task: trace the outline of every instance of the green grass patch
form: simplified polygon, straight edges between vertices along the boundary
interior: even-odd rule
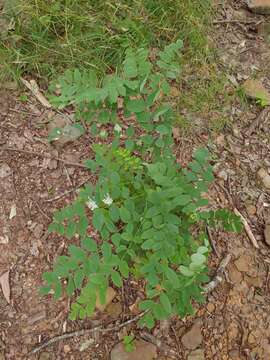
[[[217,64],[214,60],[210,63],[200,64],[200,66],[190,68],[190,74],[188,71],[184,71],[185,76],[182,82],[182,87],[180,91],[181,95],[177,104],[178,112],[190,114],[191,119],[197,116],[204,121],[204,126],[210,130],[219,131],[230,124],[229,110],[232,104],[236,99],[237,95],[237,91],[231,83],[222,69],[219,69]],[[185,117],[185,121],[183,123],[183,117],[180,116],[179,121],[176,121],[177,125],[181,128],[192,130],[194,124]]]
[[[22,74],[29,73],[34,73],[41,77],[51,78],[68,68],[83,68],[88,69],[95,68],[102,72],[108,72],[118,66],[123,59],[126,47],[161,47],[179,38],[183,39],[185,44],[185,55],[194,62],[201,60],[208,56],[207,34],[212,14],[211,0],[127,0],[123,1],[85,0],[8,0],[0,15],[6,25],[0,36],[0,51],[1,77],[17,77]]]

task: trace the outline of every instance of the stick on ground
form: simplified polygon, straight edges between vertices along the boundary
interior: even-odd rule
[[[91,177],[88,177],[88,178],[80,183],[75,187],[60,194],[52,198],[44,200],[47,202],[53,202],[60,199],[61,198],[73,192],[74,192],[81,187],[91,179]]]
[[[231,254],[228,254],[221,262],[217,270],[216,275],[213,280],[208,283],[204,288],[204,293],[207,294],[212,291],[223,281],[223,277],[222,275],[224,271],[230,262],[232,257]]]
[[[37,353],[43,349],[60,341],[74,337],[78,337],[96,332],[100,332],[104,333],[113,331],[118,330],[134,322],[135,322],[144,316],[148,311],[148,310],[139,314],[133,318],[125,322],[118,325],[109,326],[105,329],[102,325],[87,329],[83,329],[57,336],[53,338],[49,339],[49,340],[33,349],[27,356]]]
[[[259,248],[259,246],[255,237],[253,234],[251,229],[247,221],[241,213],[235,208],[234,209],[234,213],[241,218],[243,224],[246,232],[253,245],[255,248]]]

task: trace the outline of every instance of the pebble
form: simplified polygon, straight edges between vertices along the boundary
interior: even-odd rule
[[[190,350],[196,349],[202,342],[203,338],[201,332],[201,328],[202,322],[200,321],[196,321],[189,331],[184,335],[183,336],[181,340],[185,348],[189,349]]]
[[[76,126],[73,125],[75,124],[70,124],[70,120],[66,117],[59,114],[58,114],[54,117],[53,121],[50,122],[48,126],[48,130],[49,134],[54,134],[56,138],[52,141],[54,145],[60,148],[67,144],[67,143],[72,142],[76,140],[83,134],[82,129]],[[56,135],[56,131],[58,131],[60,135]]]
[[[122,343],[118,343],[113,349],[111,352],[110,360],[152,360],[157,358],[157,349],[154,345],[149,343],[142,340],[136,340],[134,346],[135,344],[135,348],[134,351],[130,352],[126,352]]]

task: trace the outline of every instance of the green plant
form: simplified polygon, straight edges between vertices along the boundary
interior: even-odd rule
[[[124,336],[123,341],[124,348],[126,352],[131,352],[135,350],[135,342],[134,344],[135,339],[134,335],[126,335],[128,336]]]
[[[117,287],[121,287],[123,279],[133,276],[145,280],[146,299],[140,303],[140,310],[150,310],[139,322],[151,328],[156,320],[167,318],[172,314],[183,316],[192,312],[192,298],[202,302],[201,284],[207,280],[206,272],[207,256],[209,250],[205,227],[221,221],[226,230],[238,230],[239,224],[237,217],[224,210],[210,211],[201,210],[209,202],[201,196],[207,191],[207,184],[214,178],[208,164],[208,153],[204,150],[197,151],[188,169],[181,170],[173,158],[160,162],[146,163],[126,151],[115,150],[102,146],[97,146],[96,161],[91,164],[91,168],[95,167],[99,174],[99,178],[95,187],[88,185],[82,189],[76,201],[71,205],[55,213],[54,220],[49,229],[71,238],[78,233],[82,238],[80,246],[69,245],[69,256],[59,256],[52,272],[43,274],[48,286],[43,289],[47,294],[52,288],[56,299],[62,295],[62,279],[69,279],[65,289],[70,297],[75,291],[80,290],[80,294],[72,305],[70,319],[89,317],[94,311],[97,293],[104,303],[107,286],[111,282]],[[89,225],[88,208],[92,213],[92,224],[101,239],[97,242],[86,235]]]
[[[125,147],[131,151],[137,151],[145,155],[150,153],[159,156],[170,152],[169,147],[172,143],[171,132],[171,126],[173,118],[173,113],[170,105],[165,102],[166,97],[170,91],[170,81],[177,81],[181,72],[181,59],[180,52],[183,42],[179,40],[167,46],[164,50],[157,53],[154,65],[149,59],[149,51],[143,49],[133,50],[128,48],[123,64],[116,73],[108,75],[100,79],[94,71],[88,72],[81,72],[77,69],[73,71],[68,71],[51,86],[51,92],[57,90],[61,92],[60,96],[50,96],[50,102],[61,109],[69,105],[75,106],[77,119],[84,120],[86,124],[91,125],[91,134],[104,137],[111,125],[115,126],[110,128],[115,136],[113,146],[118,147],[120,138],[126,136]],[[119,116],[118,100],[121,100],[123,108],[123,117]],[[139,126],[144,132],[143,136],[137,137],[136,130]],[[122,131],[123,123],[127,129]]]
[[[50,98],[58,106],[75,105],[78,118],[82,117],[91,125],[92,133],[99,135],[103,125],[114,134],[114,139],[110,145],[94,144],[95,158],[85,162],[91,172],[96,174],[97,178],[95,185],[88,184],[82,188],[76,200],[70,205],[56,212],[49,229],[71,239],[78,233],[80,237],[80,246],[69,245],[68,255],[58,257],[52,272],[43,273],[47,284],[42,290],[43,295],[53,291],[55,299],[61,297],[64,287],[68,296],[75,296],[70,315],[71,320],[93,315],[97,297],[104,304],[107,289],[110,284],[120,288],[125,280],[134,277],[145,284],[145,298],[138,306],[147,313],[139,320],[142,326],[153,327],[156,321],[177,314],[182,317],[193,312],[192,303],[194,299],[199,302],[203,301],[202,284],[207,281],[207,257],[210,250],[205,227],[221,225],[228,231],[239,231],[241,227],[240,219],[226,210],[207,210],[208,200],[203,196],[207,192],[209,183],[214,179],[209,161],[211,156],[206,149],[197,149],[189,166],[183,169],[178,165],[172,150],[172,125],[174,114],[170,106],[164,103],[170,91],[170,81],[178,79],[181,69],[179,59],[182,42],[178,41],[168,46],[158,54],[154,63],[150,62],[148,53],[145,49],[127,51],[123,67],[116,73],[99,80],[94,73],[68,72],[60,81],[61,96]],[[122,102],[124,116],[119,115],[117,107],[120,98]],[[91,226],[97,234],[94,239],[88,235]],[[127,131],[121,130],[128,125]]]

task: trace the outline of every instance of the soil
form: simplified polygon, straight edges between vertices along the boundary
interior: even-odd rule
[[[8,271],[11,294],[10,304],[4,296],[0,296],[0,359],[110,359],[110,352],[127,330],[81,336],[58,342],[34,355],[28,355],[34,347],[50,338],[71,331],[108,323],[113,320],[124,321],[130,317],[130,306],[136,299],[136,291],[127,290],[131,297],[128,304],[123,303],[123,294],[118,294],[107,311],[100,313],[92,320],[71,322],[68,318],[69,302],[65,297],[54,303],[49,297],[41,298],[38,291],[42,283],[42,273],[51,268],[56,256],[65,253],[70,241],[46,232],[55,210],[69,203],[76,194],[71,192],[52,201],[48,201],[73,188],[89,178],[89,172],[84,168],[67,163],[81,163],[83,159],[89,158],[89,135],[85,135],[78,140],[57,149],[47,143],[47,122],[56,115],[50,110],[44,109],[31,95],[26,102],[19,101],[20,91],[1,90],[0,98],[0,275]],[[249,129],[262,110],[255,102],[243,103],[239,97],[230,107],[231,125],[218,134],[204,133],[186,142],[177,131],[177,146],[180,163],[185,164],[193,147],[206,142],[216,156],[215,170],[217,177],[210,193],[211,202],[215,206],[238,209],[246,219],[259,245],[259,250],[254,247],[245,232],[239,235],[220,232],[210,233],[215,249],[210,260],[210,277],[214,277],[219,263],[228,254],[232,254],[232,259],[225,272],[225,279],[215,290],[210,293],[205,304],[197,308],[196,314],[183,320],[173,319],[168,334],[164,334],[160,341],[169,346],[161,347],[159,359],[165,359],[162,349],[174,349],[178,359],[234,360],[241,359],[270,360],[270,291],[269,284],[270,262],[270,249],[264,239],[265,224],[270,224],[270,192],[263,184],[257,174],[261,168],[270,170],[270,114],[250,133]],[[234,87],[256,74],[263,82],[266,88],[270,88],[269,66],[270,50],[268,41],[263,29],[269,25],[270,18],[250,13],[242,1],[230,2],[218,6],[216,28],[214,40],[218,47],[221,69],[226,72],[230,86]],[[139,337],[140,333],[132,326],[133,331]],[[222,19],[238,21],[218,22]],[[80,352],[82,345],[89,348]],[[155,337],[158,332],[158,327],[153,332]],[[65,158],[66,162],[56,160]]]

